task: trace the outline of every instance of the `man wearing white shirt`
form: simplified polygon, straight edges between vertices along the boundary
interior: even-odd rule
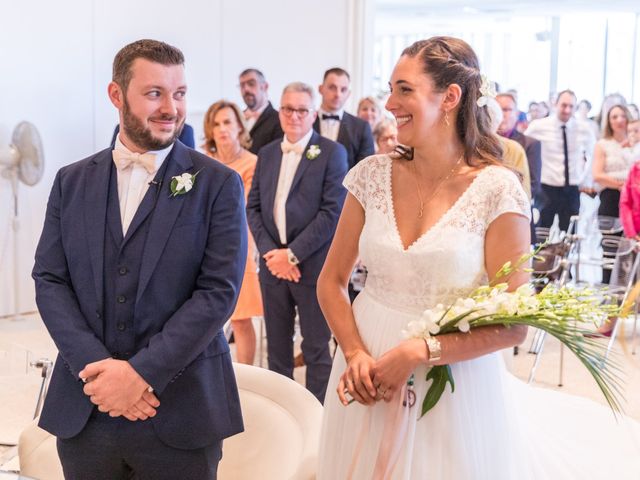
[[[249,68],[240,73],[239,80],[239,87],[244,101],[247,107],[244,111],[245,119],[252,142],[249,149],[252,153],[257,154],[261,147],[275,140],[281,138],[283,134],[280,124],[278,113],[273,107],[268,98],[268,91],[269,85],[263,73],[259,70],[255,68]]]
[[[229,349],[222,328],[234,309],[246,262],[247,241],[242,181],[237,173],[176,141],[186,117],[186,85],[183,54],[176,48],[155,40],[138,40],[120,49],[113,62],[113,79],[107,88],[110,100],[120,113],[120,131],[114,149],[109,148],[59,170],[49,198],[43,231],[36,252],[33,275],[39,312],[59,351],[39,425],[57,437],[57,447],[65,478],[106,480],[135,478],[215,480],[222,451],[222,439],[244,430]]]
[[[313,90],[306,84],[295,82],[284,88],[279,114],[284,137],[267,145],[260,150],[247,205],[247,215],[250,228],[261,256],[259,272],[267,334],[269,368],[292,379],[294,366],[293,346],[294,321],[297,307],[303,339],[301,347],[306,365],[306,387],[322,402],[324,398],[331,366],[329,347],[330,331],[319,306],[315,290],[317,281],[335,231],[346,193],[342,181],[347,170],[347,155],[343,146],[319,135],[311,129],[316,116],[314,108]]]
[[[576,96],[570,89],[559,93],[556,103],[555,115],[535,120],[530,123],[524,134],[540,141],[542,145],[542,170],[541,174],[542,194],[542,202],[539,226],[550,227],[553,223],[555,215],[559,215],[559,226],[561,230],[567,230],[571,216],[577,215],[580,209],[580,188],[592,186],[590,162],[595,143],[595,138],[589,126],[573,117],[576,105]]]
[[[344,111],[344,106],[350,95],[350,76],[346,70],[336,67],[326,71],[323,78],[323,83],[318,87],[322,100],[318,116],[314,124],[314,129],[324,137],[342,144],[346,148],[348,156],[348,165],[350,169],[362,159],[374,154],[375,148],[371,128],[367,122]]]

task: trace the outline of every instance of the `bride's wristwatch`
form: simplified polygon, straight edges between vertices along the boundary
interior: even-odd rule
[[[289,264],[294,265],[294,266],[299,264],[299,260],[298,259],[292,251],[292,250],[288,248],[287,251],[287,257]]]
[[[429,354],[429,360],[428,358],[429,363],[437,361],[441,359],[442,352],[441,345],[440,341],[434,336],[424,338],[425,343]]]

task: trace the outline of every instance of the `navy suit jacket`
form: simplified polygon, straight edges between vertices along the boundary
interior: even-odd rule
[[[367,122],[346,112],[343,112],[336,141],[341,144],[346,148],[348,156],[348,170],[354,166],[361,160],[375,153],[374,141],[371,129]],[[314,128],[316,132],[320,133],[320,120],[318,116],[314,123]]]
[[[247,246],[242,180],[236,173],[177,141],[167,159],[165,179],[187,172],[199,172],[191,192],[171,198],[168,182],[159,186],[157,202],[148,219],[148,232],[141,262],[134,316],[135,348],[129,359],[130,364],[154,389],[161,403],[156,416],[148,420],[162,441],[177,448],[199,448],[239,432],[243,429],[237,390],[227,343],[221,330],[234,309],[244,270]],[[83,429],[94,407],[85,394],[78,373],[89,363],[111,357],[104,343],[104,251],[108,190],[112,159],[111,148],[61,169],[56,176],[49,200],[42,234],[37,248],[33,273],[36,286],[36,301],[43,320],[59,351],[40,422],[41,427],[61,438],[72,438]]]
[[[269,102],[266,108],[258,118],[249,133],[252,140],[250,151],[255,154],[264,146],[277,139],[282,139],[284,134],[280,122],[278,111],[274,109],[271,103]]]
[[[518,131],[514,128],[509,138],[519,143],[525,151],[527,157],[530,175],[531,192],[533,200],[538,197],[541,189],[541,169],[542,165],[541,152],[541,142]]]
[[[178,138],[183,144],[191,148],[195,148],[195,143],[194,132],[193,128],[189,125],[185,123],[181,132]],[[120,130],[120,126],[119,124],[114,128],[114,132],[110,144],[112,148],[115,146],[115,142],[118,134]]]
[[[347,155],[344,147],[313,132],[312,136],[303,153],[294,177],[286,203],[286,225],[288,246],[300,261],[299,267],[301,274],[300,283],[304,285],[315,285],[333,238],[346,194],[346,189],[341,185],[347,170]],[[258,159],[247,204],[247,216],[250,228],[260,254],[260,281],[273,284],[282,281],[270,274],[262,256],[269,251],[285,247],[281,244],[273,214],[274,204],[282,158],[281,141],[277,140],[262,148],[258,154]],[[321,151],[315,159],[309,159],[306,155],[310,145],[317,145]]]

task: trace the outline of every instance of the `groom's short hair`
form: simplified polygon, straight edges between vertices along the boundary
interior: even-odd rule
[[[164,65],[184,65],[184,55],[179,49],[168,44],[160,41],[149,39],[142,39],[127,45],[120,50],[115,56],[113,64],[112,81],[116,83],[126,92],[132,77],[131,66],[136,59],[141,58]]]

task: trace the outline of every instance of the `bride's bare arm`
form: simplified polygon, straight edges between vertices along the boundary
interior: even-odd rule
[[[346,199],[330,249],[317,283],[317,294],[322,311],[345,356],[348,366],[338,387],[338,394],[344,405],[348,401],[344,394],[345,388],[359,402],[369,404],[375,402],[376,390],[371,380],[370,369],[374,362],[360,336],[353,315],[348,293],[348,282],[358,256],[358,243],[364,223],[364,210],[358,201],[349,193]]]
[[[441,359],[431,362],[425,343],[422,339],[408,339],[382,356],[375,366],[374,383],[382,385],[392,391],[401,388],[411,371],[420,363],[428,363],[434,365],[444,365],[471,359],[523,343],[528,329],[524,326],[510,327],[485,327],[473,329],[467,333],[454,333],[437,336],[441,346]],[[489,278],[494,278],[496,274],[507,261],[514,263],[524,254],[529,252],[530,238],[529,220],[525,217],[514,213],[506,213],[494,220],[487,230],[485,240],[485,265]],[[510,292],[529,280],[529,275],[526,271],[514,272],[508,279]],[[385,399],[391,398],[386,395]]]

